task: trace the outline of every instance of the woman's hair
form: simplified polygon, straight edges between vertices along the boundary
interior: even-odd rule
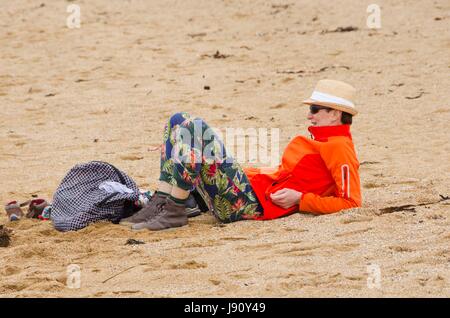
[[[341,120],[342,124],[344,124],[351,125],[352,123],[352,117],[354,116],[346,112],[342,112]]]

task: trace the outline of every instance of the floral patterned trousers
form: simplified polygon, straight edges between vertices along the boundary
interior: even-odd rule
[[[242,168],[231,156],[227,156],[223,143],[215,132],[201,118],[192,118],[186,113],[175,113],[169,120],[164,130],[164,140],[161,150],[161,170],[159,180],[166,182],[185,190],[191,191],[195,188],[202,196],[217,219],[225,223],[248,219],[253,219],[261,215],[263,210]]]

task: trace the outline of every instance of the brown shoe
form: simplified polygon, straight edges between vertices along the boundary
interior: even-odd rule
[[[183,226],[188,224],[188,219],[185,208],[185,204],[178,204],[169,198],[167,198],[165,204],[161,205],[157,214],[147,222],[140,223],[132,225],[132,229],[137,231],[147,229],[153,231],[155,231]]]
[[[147,206],[146,206],[133,215],[129,217],[122,219],[119,224],[121,225],[128,226],[139,223],[146,222],[152,218],[156,214],[158,210],[158,206],[166,202],[166,196],[159,195],[157,191],[151,198]]]

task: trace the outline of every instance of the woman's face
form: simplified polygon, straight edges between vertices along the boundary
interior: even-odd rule
[[[309,114],[308,112],[307,118],[311,123],[312,126],[332,126],[341,125],[341,116],[342,112],[338,110],[332,109],[320,109],[316,112],[315,113],[310,109]]]

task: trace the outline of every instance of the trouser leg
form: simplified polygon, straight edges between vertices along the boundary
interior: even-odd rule
[[[231,222],[246,219],[251,219],[262,214],[262,208],[252,188],[248,179],[240,165],[230,156],[228,156],[221,140],[208,124],[199,118],[192,118],[186,113],[176,113],[169,120],[164,131],[164,141],[161,153],[161,167],[160,180],[169,183],[182,189],[192,191],[195,187],[209,201],[213,208],[213,212],[216,218],[223,222]]]

